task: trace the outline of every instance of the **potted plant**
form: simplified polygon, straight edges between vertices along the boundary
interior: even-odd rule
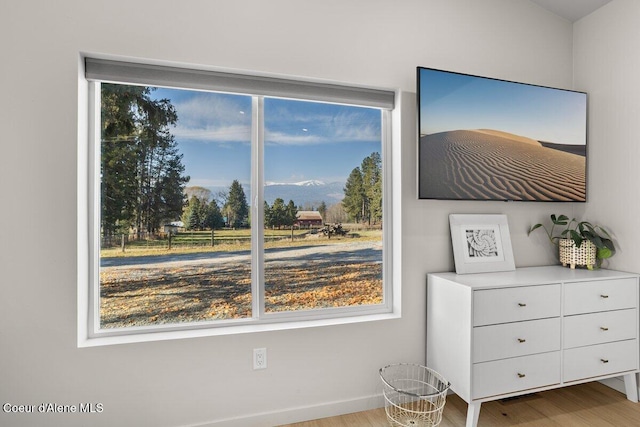
[[[544,229],[551,243],[559,247],[559,253],[560,261],[564,266],[568,264],[573,268],[577,265],[585,266],[590,269],[601,267],[603,260],[612,257],[615,253],[615,246],[609,233],[602,227],[586,221],[578,222],[575,218],[570,220],[566,215],[550,215],[552,224],[550,229],[539,223],[532,226],[528,232],[528,234],[539,228]],[[562,226],[560,230],[555,229]]]

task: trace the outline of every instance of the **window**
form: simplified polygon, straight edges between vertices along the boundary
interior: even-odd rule
[[[227,327],[391,312],[389,175],[389,119],[394,100],[393,92],[300,81],[87,58],[85,65],[89,84],[90,148],[90,272],[88,335],[93,337],[172,330]]]

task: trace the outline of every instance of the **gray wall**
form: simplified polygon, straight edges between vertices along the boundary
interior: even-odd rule
[[[596,218],[604,224],[610,224],[617,238],[619,252],[611,261],[610,267],[635,272],[640,271],[640,200],[638,186],[640,179],[640,169],[637,164],[640,159],[640,54],[640,2],[632,0],[615,0],[574,25],[574,47],[575,85],[589,93],[589,148],[590,154],[589,175],[591,203],[585,205],[585,217]]]
[[[5,198],[0,214],[3,231],[0,246],[0,401],[18,404],[101,402],[105,411],[96,415],[48,415],[0,414],[1,425],[158,425],[269,425],[354,411],[380,404],[377,368],[393,362],[424,362],[425,273],[453,269],[448,223],[448,213],[504,213],[508,215],[517,266],[543,265],[555,259],[542,236],[526,237],[527,227],[555,212],[577,215],[585,211],[615,228],[635,224],[639,203],[620,187],[629,178],[638,181],[629,152],[637,149],[632,134],[637,122],[625,111],[626,123],[618,116],[615,95],[626,96],[621,82],[611,95],[605,69],[586,47],[614,56],[586,27],[576,29],[576,89],[595,90],[591,121],[591,185],[588,205],[426,201],[416,200],[415,67],[419,65],[557,87],[573,88],[573,25],[525,0],[326,0],[319,2],[292,0],[197,1],[179,2],[166,0],[50,1],[5,1],[0,16],[2,154],[0,158],[0,188]],[[395,131],[401,148],[398,207],[401,215],[402,319],[337,326],[77,349],[76,340],[77,255],[84,250],[76,245],[77,195],[78,61],[80,51],[281,74],[401,89],[401,120]],[[615,266],[636,271],[630,237],[618,236],[624,250]],[[253,372],[250,359],[254,347],[268,347],[269,369]],[[638,14],[634,2],[615,0],[607,9],[619,8],[617,17],[624,20],[626,10]],[[630,25],[611,34],[612,40],[637,37],[637,30]],[[600,31],[609,31],[607,15],[593,24]],[[637,81],[627,69],[630,89],[637,89]],[[600,110],[607,117],[602,124],[593,116]],[[615,63],[625,64],[623,48]],[[638,50],[628,41],[629,56]],[[595,76],[578,70],[593,67]],[[629,105],[637,111],[637,98]]]

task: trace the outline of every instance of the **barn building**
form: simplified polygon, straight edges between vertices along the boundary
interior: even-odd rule
[[[296,218],[295,226],[299,228],[305,228],[322,227],[323,223],[323,219],[319,211],[298,211]]]

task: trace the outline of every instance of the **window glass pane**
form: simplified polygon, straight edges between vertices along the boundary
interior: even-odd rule
[[[100,328],[115,328],[251,317],[251,240],[248,206],[251,171],[251,97],[205,92],[102,83],[101,89],[100,196]]]
[[[376,109],[312,102],[265,98],[264,192],[265,312],[276,312],[381,304],[383,299],[382,274],[382,164],[381,111]]]

